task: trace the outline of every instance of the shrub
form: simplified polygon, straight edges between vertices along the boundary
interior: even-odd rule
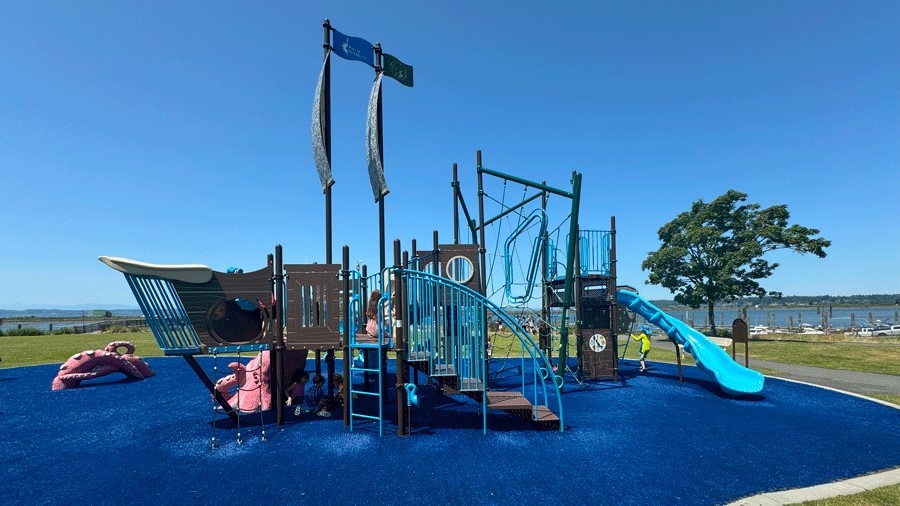
[[[5,332],[5,335],[12,336],[37,336],[44,335],[47,333],[37,328],[28,327],[24,327],[20,329],[10,329]]]

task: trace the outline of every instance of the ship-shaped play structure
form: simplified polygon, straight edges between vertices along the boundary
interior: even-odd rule
[[[278,423],[284,423],[285,388],[314,351],[317,374],[324,359],[329,379],[336,378],[335,352],[342,351],[344,422],[351,430],[360,423],[377,424],[379,434],[393,404],[399,434],[405,434],[421,372],[443,392],[464,395],[479,404],[484,432],[488,427],[488,411],[500,411],[529,421],[536,427],[565,430],[562,394],[568,377],[580,384],[590,380],[619,380],[618,335],[627,332],[628,313],[641,315],[694,355],[699,368],[710,373],[726,393],[737,395],[756,394],[763,388],[763,376],[739,365],[704,336],[629,290],[617,290],[614,216],[607,231],[579,230],[577,221],[581,175],[573,172],[572,189],[562,190],[482,167],[478,152],[479,218],[470,218],[454,171],[454,202],[462,210],[473,239],[471,244],[461,244],[460,218],[455,221],[453,244],[439,243],[436,230],[430,247],[413,246],[402,252],[399,240],[394,241],[394,263],[369,276],[364,266],[350,269],[348,247],[344,245],[342,263],[285,264],[279,245],[261,270],[246,272],[234,268],[222,273],[200,264],[161,265],[114,257],[101,257],[100,261],[123,273],[165,355],[183,356],[212,395],[220,410],[239,423],[239,414],[274,409]],[[498,303],[489,286],[484,228],[516,211],[521,217],[504,242],[503,302]],[[533,190],[519,204],[504,205],[497,217],[485,217],[481,180],[486,175]],[[571,201],[567,235],[551,239],[545,208],[549,193]],[[251,362],[232,361],[225,377],[214,378],[194,359],[197,355],[258,354]],[[517,375],[491,374],[491,360],[518,360]],[[531,300],[540,301],[539,324],[523,323],[523,314]],[[528,253],[524,274],[514,272],[516,264],[510,258],[517,245]],[[498,357],[494,345],[496,340],[511,340],[506,357]],[[378,290],[377,315],[367,315],[366,302]],[[518,210],[541,196],[543,207],[530,213]],[[393,351],[395,379],[388,379],[388,353]],[[377,331],[366,330],[369,318],[376,322]],[[525,285],[528,289],[516,293],[515,286]],[[570,337],[576,351],[570,358]],[[328,381],[331,396],[335,382]]]

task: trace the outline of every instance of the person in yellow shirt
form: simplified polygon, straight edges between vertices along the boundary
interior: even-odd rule
[[[631,334],[631,338],[641,343],[639,360],[641,365],[640,372],[642,372],[646,370],[645,360],[650,350],[651,346],[650,337],[649,338],[650,330],[649,325],[642,325],[640,329],[641,331],[639,335]]]

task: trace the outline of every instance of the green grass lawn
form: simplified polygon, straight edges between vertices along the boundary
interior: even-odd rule
[[[900,339],[892,338],[851,338],[841,341],[825,341],[813,338],[819,336],[790,336],[794,339],[776,340],[754,340],[749,343],[750,357],[763,360],[831,369],[857,371],[896,375],[900,376]]]
[[[900,504],[900,485],[883,487],[854,495],[840,496],[828,499],[796,503],[804,506],[894,506]]]
[[[6,368],[51,363],[61,363],[76,353],[87,350],[103,349],[110,343],[116,341],[127,341],[135,345],[135,354],[141,357],[162,356],[163,354],[151,332],[140,332],[75,334],[46,335],[34,336],[0,336],[0,367]]]

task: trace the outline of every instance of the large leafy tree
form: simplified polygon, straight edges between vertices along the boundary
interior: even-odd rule
[[[658,250],[651,252],[642,264],[642,269],[650,272],[647,284],[661,285],[674,293],[676,302],[696,309],[706,304],[712,335],[716,334],[714,307],[716,303],[750,295],[762,296],[767,292],[757,281],[770,276],[778,265],[762,258],[768,252],[781,249],[788,249],[802,254],[811,253],[823,259],[830,241],[817,237],[819,230],[788,224],[790,215],[785,204],[762,209],[758,204],[745,204],[748,195],[731,189],[708,203],[699,200],[693,203],[690,210],[682,213],[659,229],[658,234],[662,244]]]

